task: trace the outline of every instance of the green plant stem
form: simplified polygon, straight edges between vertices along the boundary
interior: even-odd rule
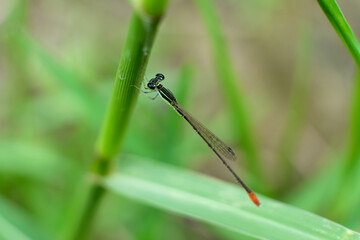
[[[353,167],[360,156],[360,68],[359,68],[355,78],[354,79],[354,83],[355,85],[353,94],[352,105],[351,119],[350,122],[349,137],[348,142],[349,140],[348,159],[347,168],[349,169]]]
[[[346,47],[356,62],[358,69],[358,74],[355,80],[355,86],[352,101],[353,105],[350,122],[348,145],[346,161],[342,173],[342,179],[336,192],[335,197],[331,200],[332,204],[329,210],[331,216],[344,219],[356,213],[354,207],[359,211],[357,205],[360,195],[357,176],[359,176],[360,168],[360,164],[359,160],[360,154],[360,79],[359,71],[360,67],[360,44],[344,16],[335,0],[318,0],[318,2],[327,17]],[[338,215],[341,211],[341,216]]]
[[[347,22],[336,1],[334,0],[318,0],[318,2],[328,19],[347,48],[357,64],[360,68],[360,44],[348,23]]]
[[[296,64],[294,73],[293,84],[290,97],[287,120],[279,145],[278,154],[278,169],[282,169],[282,175],[283,177],[279,183],[280,187],[277,188],[280,193],[287,191],[293,180],[295,175],[293,162],[300,139],[307,107],[307,101],[310,85],[311,53],[311,38],[312,34],[308,25],[300,27],[297,47],[296,56]]]
[[[27,46],[23,46],[20,39],[22,30],[26,25],[26,21],[28,12],[28,5],[26,1],[22,0],[18,0],[13,6],[6,19],[3,20],[0,24],[0,46],[3,45],[2,54],[9,63],[9,77],[8,81],[13,84],[5,85],[3,87],[7,88],[2,97],[5,97],[11,102],[11,107],[5,104],[4,107],[6,113],[9,117],[8,121],[9,125],[7,128],[12,130],[10,131],[18,137],[17,130],[20,130],[18,122],[23,120],[23,116],[24,108],[26,108],[28,103],[26,96],[30,81],[28,81],[31,75],[31,71],[29,67],[29,49]],[[4,102],[1,97],[0,101]]]
[[[342,169],[342,178],[337,190],[337,194],[334,197],[333,204],[329,211],[330,215],[338,220],[344,221],[348,218],[353,218],[353,215],[360,212],[358,205],[360,198],[360,190],[359,186],[360,176],[360,163],[359,159],[360,155],[360,71],[359,68],[354,81],[355,85],[352,102],[352,109],[350,123],[348,145],[346,161]],[[357,219],[352,221],[358,224],[359,220]]]
[[[143,77],[148,58],[149,52],[151,48],[153,40],[159,20],[159,18],[155,19],[143,19],[136,13],[134,13],[131,22],[130,28],[116,75],[115,84],[103,127],[101,131],[97,144],[97,154],[106,159],[111,159],[117,152],[120,146],[132,112],[135,101],[139,91],[136,87],[140,87]]]
[[[204,19],[212,45],[214,53],[214,58],[216,62],[216,66],[219,77],[222,81],[221,85],[223,89],[224,94],[232,112],[233,121],[233,125],[236,130],[239,142],[244,154],[246,163],[251,172],[259,182],[263,179],[257,150],[248,118],[243,94],[237,83],[237,77],[229,55],[225,38],[222,33],[219,19],[217,18],[217,14],[211,0],[197,0],[196,2]],[[259,184],[259,186],[266,186],[263,184]]]
[[[353,57],[359,69],[360,69],[360,44],[340,9],[335,0],[318,0],[318,2],[327,17],[339,36],[350,53]],[[351,170],[354,166],[360,155],[360,91],[360,77],[355,78],[355,90],[353,94],[353,105],[351,121],[349,132],[349,145],[347,163],[346,171]]]
[[[74,240],[81,239],[86,239],[87,234],[88,236],[89,227],[92,225],[95,214],[99,206],[101,198],[103,197],[105,193],[105,189],[102,187],[98,185],[94,185],[92,186],[88,186],[89,188],[87,196],[87,200],[83,210],[79,224],[75,235]]]
[[[113,158],[119,150],[131,116],[138,92],[136,87],[140,87],[149,57],[150,52],[160,19],[158,15],[154,16],[141,14],[134,12],[132,18],[116,75],[113,91],[102,128],[97,142],[96,151],[96,156],[93,161],[91,170],[93,175],[101,177],[106,175],[110,172]],[[80,221],[79,226],[75,235],[74,239],[85,239],[100,201],[105,193],[105,189],[93,182],[89,189],[87,200]]]
[[[334,28],[348,50],[353,57],[359,69],[360,67],[360,44],[340,9],[335,0],[318,0],[319,5],[320,5],[328,19]],[[349,170],[354,166],[360,155],[360,126],[359,128],[360,120],[360,77],[357,77],[355,81],[355,88],[353,100],[353,105],[351,122],[349,132],[349,146],[348,152],[349,156],[347,159],[347,165],[346,169]]]

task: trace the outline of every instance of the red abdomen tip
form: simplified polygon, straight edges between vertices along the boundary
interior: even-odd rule
[[[250,192],[252,193],[248,193],[248,194],[250,198],[253,202],[255,204],[258,206],[260,205],[260,202],[254,192]]]

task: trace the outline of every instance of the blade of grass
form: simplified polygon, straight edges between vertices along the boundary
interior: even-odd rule
[[[101,120],[101,114],[98,114],[103,112],[102,107],[99,100],[92,94],[88,91],[82,82],[76,74],[70,71],[61,65],[55,58],[51,56],[49,52],[34,39],[33,40],[32,36],[25,30],[19,32],[18,37],[19,47],[24,48],[26,47],[31,55],[34,57],[34,60],[38,61],[43,68],[59,85],[64,91],[68,91],[75,100],[80,103],[85,111],[86,117],[92,126],[97,128]]]
[[[351,167],[353,162],[357,162],[354,167],[352,172],[349,176],[347,182],[345,182],[345,186],[351,186],[352,188],[346,187],[347,191],[344,191],[343,194],[348,194],[354,198],[352,199],[358,202],[360,198],[360,192],[356,191],[359,187],[354,186],[353,178],[360,175],[360,121],[360,69],[358,69],[355,81],[356,85],[354,91],[352,105],[352,112],[349,134],[350,135],[349,142],[348,158],[351,163],[347,165]],[[360,220],[358,217],[354,217],[355,215],[360,216],[360,209],[357,204],[351,204],[347,205],[347,215],[345,221],[348,222],[352,226],[360,224]],[[354,182],[358,183],[359,181]]]
[[[327,17],[339,36],[350,53],[353,57],[359,69],[360,67],[360,44],[340,9],[335,0],[318,0],[318,2]],[[360,77],[358,76],[355,81],[355,88],[353,100],[353,104],[352,119],[351,124],[349,144],[350,148],[349,150],[348,167],[349,169],[353,167],[360,156],[360,125],[359,127],[360,119]]]
[[[341,180],[341,174],[344,163],[344,157],[339,156],[335,159],[329,160],[326,161],[332,162],[329,166],[323,169],[319,172],[313,175],[315,177],[310,178],[292,191],[289,192],[286,198],[286,201],[297,207],[313,212],[323,212],[325,215],[332,204],[328,201],[324,201],[324,199],[332,199],[336,194],[336,189]]]
[[[7,128],[1,128],[2,134],[11,129],[9,132],[15,133],[18,132],[22,114],[25,108],[24,103],[27,99],[27,91],[30,84],[28,81],[23,81],[23,79],[27,79],[30,72],[29,65],[29,55],[27,51],[19,48],[18,45],[18,37],[19,29],[26,24],[28,4],[23,0],[14,1],[12,8],[4,22],[0,23],[0,45],[3,45],[2,50],[3,50],[2,54],[7,62],[9,63],[9,75],[7,81],[12,84],[4,84],[5,89],[1,97],[1,102],[8,102],[0,106],[5,113],[4,116],[7,116]]]
[[[86,90],[78,76],[62,66],[54,57],[52,57],[48,51],[32,37],[26,29],[27,1],[22,0],[18,0],[14,7],[12,12],[7,19],[0,30],[1,37],[5,42],[7,53],[12,62],[11,66],[17,66],[13,71],[15,76],[14,81],[18,81],[18,84],[11,84],[17,89],[10,92],[17,94],[15,96],[19,95],[27,89],[28,81],[26,81],[32,73],[32,70],[29,70],[29,60],[40,63],[44,70],[51,75],[56,82],[65,90],[71,93],[72,97],[81,103],[87,115],[87,118],[92,125],[96,128],[101,120],[100,118],[101,106],[96,98]],[[20,102],[19,106],[23,107],[25,101],[21,96],[16,100]],[[13,108],[14,109],[18,109],[21,107]]]
[[[348,163],[348,169],[353,168],[356,163],[356,161],[359,161],[360,153],[360,67],[354,79],[354,83],[355,85],[352,100],[352,110],[350,118],[350,122],[348,131],[349,136],[348,143],[348,159],[347,157]]]
[[[279,145],[278,154],[278,165],[277,169],[282,169],[281,185],[278,189],[280,193],[285,191],[292,185],[295,174],[293,162],[300,139],[307,107],[307,100],[309,91],[310,83],[311,55],[312,50],[311,49],[312,42],[311,41],[312,33],[310,27],[304,23],[299,28],[298,35],[299,33],[296,54],[296,62],[293,80],[293,84],[290,97],[287,120],[285,126]]]
[[[360,183],[360,161],[357,161],[357,166],[354,167],[354,170],[349,173],[341,186],[339,187],[340,189],[339,193],[336,196],[335,205],[331,206],[330,216],[342,223],[351,223],[352,227],[358,228],[359,218],[359,212],[355,212],[360,210],[358,207],[360,199],[360,187],[356,187],[356,183]],[[355,214],[357,214],[357,219],[353,219]],[[351,219],[355,220],[355,222],[350,222]]]
[[[332,216],[336,216],[339,208],[342,208],[344,202],[351,202],[355,199],[360,199],[360,192],[354,191],[352,190],[355,188],[359,189],[359,186],[353,186],[358,182],[352,182],[353,178],[359,171],[360,163],[359,165],[360,153],[360,99],[360,76],[359,72],[355,82],[353,100],[353,105],[350,128],[349,129],[349,136],[346,162],[343,174],[343,179],[340,184],[335,199],[332,200],[334,206],[329,209]],[[359,71],[360,65],[360,44],[335,0],[318,0],[318,2],[325,14],[344,44],[354,59]],[[350,213],[353,206],[347,205],[348,209],[344,212]]]
[[[345,18],[336,1],[334,0],[318,0],[318,2],[325,14],[337,33],[350,53],[353,57],[359,68],[360,66],[360,44],[348,23]]]
[[[343,222],[349,223],[353,226],[358,224],[360,221],[358,218],[354,218],[354,214],[360,214],[360,210],[357,206],[360,199],[360,189],[359,185],[360,167],[360,71],[359,68],[354,81],[356,86],[354,90],[352,102],[352,111],[350,121],[348,145],[347,160],[345,167],[343,169],[343,180],[338,188],[339,188],[338,192],[334,199],[334,206],[331,206],[330,211],[331,216]]]
[[[328,220],[310,213],[264,197],[260,196],[262,206],[256,207],[248,200],[244,191],[236,185],[226,183],[163,164],[150,161],[141,160],[135,157],[128,157],[126,161],[122,158],[119,172],[102,179],[103,185],[113,192],[165,210],[186,216],[236,232],[263,239],[293,239],[305,239],[309,240],[318,239],[360,239],[360,234],[352,231]]]
[[[138,91],[134,86],[140,87],[147,64],[150,52],[163,11],[166,5],[166,0],[160,1],[145,0],[141,1],[134,1],[137,11],[133,13],[117,71],[116,73],[114,87],[103,125],[99,135],[96,147],[96,155],[92,164],[92,174],[99,176],[103,176],[108,174],[111,168],[112,159],[118,151],[121,145],[134,106]],[[82,239],[86,237],[96,210],[102,197],[105,193],[105,189],[101,186],[95,184],[89,187],[88,199],[85,205],[74,239]]]
[[[60,174],[64,173],[64,169],[60,169],[70,162],[65,159],[47,148],[23,142],[13,141],[0,141],[0,173],[3,175],[16,175],[31,178],[29,179],[45,180],[49,180],[53,179],[55,175],[59,176]]]
[[[25,213],[9,202],[0,196],[0,239],[7,240],[15,240],[13,239],[20,240],[39,240],[52,239],[45,233],[37,226],[33,222]]]
[[[221,85],[225,97],[229,105],[231,111],[233,123],[232,125],[236,131],[241,148],[244,154],[246,163],[249,169],[260,183],[263,179],[261,171],[257,148],[255,144],[252,130],[249,121],[249,117],[246,108],[243,94],[237,83],[237,78],[233,64],[230,58],[225,38],[222,32],[220,22],[217,16],[215,9],[211,0],[196,0],[197,5],[206,25],[214,53],[215,65],[218,74],[218,78],[222,80]],[[259,184],[259,186],[267,186],[264,184]]]
[[[224,228],[216,227],[212,226],[213,228],[211,229],[210,227],[210,229],[212,232],[220,237],[220,239],[237,240],[241,239],[242,240],[257,240],[259,239],[251,236],[250,236],[238,233]]]

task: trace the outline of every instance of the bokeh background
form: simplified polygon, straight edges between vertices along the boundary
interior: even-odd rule
[[[90,163],[94,153],[94,147],[104,116],[133,8],[128,1],[48,1],[2,0],[0,4],[0,190],[2,198],[31,215],[35,222],[49,231],[56,228],[62,217],[62,210],[70,204],[71,198]],[[356,70],[353,60],[320,8],[316,1],[276,0],[227,0],[215,2],[230,55],[246,105],[246,109],[264,174],[269,183],[269,196],[284,201],[290,201],[293,191],[317,176],[343,154],[348,140],[350,115]],[[169,87],[185,108],[231,146],[241,157],[241,150],[229,120],[229,113],[215,65],[214,55],[203,19],[194,1],[184,0],[171,0],[169,4],[155,40],[146,74],[148,80],[160,71],[166,76],[164,85]],[[142,156],[184,167],[232,182],[231,176],[202,141],[184,121],[177,122],[179,118],[160,98],[153,101],[140,94],[121,152]],[[108,193],[101,206],[93,231],[95,239],[188,239],[227,239],[207,225],[134,202]],[[337,1],[356,35],[360,30],[360,2],[356,0]],[[287,167],[278,164],[288,148],[295,172],[288,187],[281,183]],[[260,190],[240,156],[236,169]],[[348,223],[336,215],[329,216],[319,207],[315,212],[343,224]],[[347,224],[355,230],[360,230],[358,224]],[[293,120],[289,130],[289,118]],[[307,205],[296,204],[306,209]]]

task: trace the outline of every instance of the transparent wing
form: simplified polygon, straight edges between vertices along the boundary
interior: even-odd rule
[[[170,104],[183,118],[189,122],[189,123],[215,153],[240,184],[246,191],[251,200],[259,207],[260,203],[257,197],[253,191],[249,188],[233,170],[228,164],[226,160],[230,159],[231,160],[236,160],[236,156],[232,149],[229,147],[198,121],[194,118],[188,113],[178,104],[176,100],[173,100]]]
[[[230,160],[236,160],[237,158],[235,154],[232,149],[228,146],[214,134],[197,120],[191,116],[188,112],[183,109],[177,102],[173,102],[171,105],[180,115],[184,117],[194,129],[203,139],[209,146],[212,150],[219,154],[219,155],[225,159]]]

